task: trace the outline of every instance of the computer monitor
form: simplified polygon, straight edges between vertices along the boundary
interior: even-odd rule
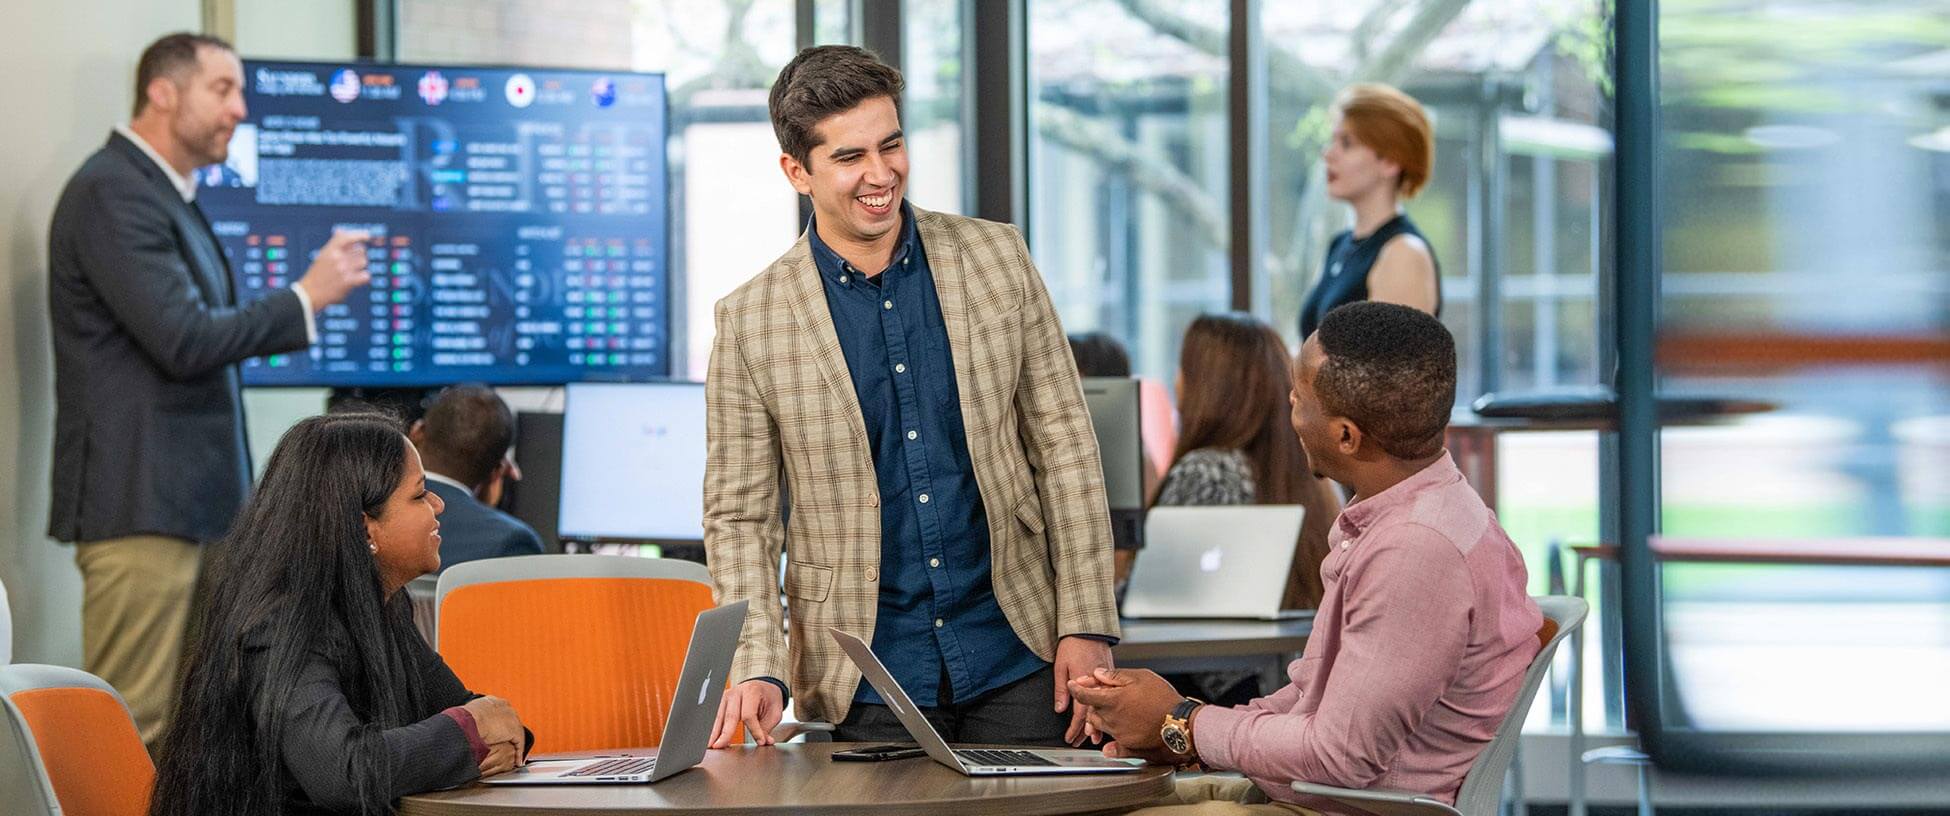
[[[1083,390],[1098,444],[1108,505],[1114,511],[1143,511],[1143,472],[1139,381],[1133,378],[1087,377],[1083,379]]]
[[[290,287],[335,230],[367,231],[370,284],[317,316],[318,341],[305,351],[254,358],[242,366],[245,384],[377,388],[431,387],[465,381],[502,385],[655,379],[670,376],[666,90],[662,74],[441,65],[245,61],[247,119],[233,131],[226,162],[197,170],[198,198],[227,257],[240,303]]]
[[[563,542],[595,543],[606,542],[694,543],[702,540],[702,492],[706,453],[705,389],[701,383],[662,382],[629,384],[587,383],[569,384],[565,398],[561,468],[561,496],[558,528]]]
[[[1083,381],[1083,389],[1097,439],[1115,550],[1134,550],[1143,547],[1145,462],[1143,454],[1140,381],[1134,378],[1086,377]]]

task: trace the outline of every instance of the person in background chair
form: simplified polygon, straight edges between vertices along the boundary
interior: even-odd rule
[[[1287,578],[1283,609],[1317,608],[1321,598],[1320,565],[1326,556],[1329,531],[1341,505],[1339,493],[1329,481],[1314,476],[1288,417],[1292,378],[1287,347],[1273,328],[1249,313],[1203,314],[1187,326],[1175,386],[1181,427],[1177,452],[1161,486],[1157,506],[1300,505],[1306,510]],[[1245,702],[1261,694],[1257,672],[1203,672],[1172,676],[1175,685],[1192,696],[1216,702]]]
[[[1283,604],[1285,608],[1317,608],[1322,593],[1318,567],[1325,557],[1328,532],[1342,502],[1333,484],[1314,475],[1287,416],[1292,380],[1287,347],[1273,328],[1249,313],[1203,314],[1187,327],[1175,385],[1180,423],[1178,448],[1160,490],[1157,506],[1206,506],[1256,504],[1301,505],[1306,511]]]
[[[126,699],[143,741],[153,749],[166,724],[203,544],[222,537],[250,491],[252,471],[238,364],[254,356],[303,350],[318,338],[314,315],[368,282],[364,233],[337,232],[293,284],[240,299],[215,232],[196,203],[196,168],[224,161],[232,133],[245,115],[242,63],[228,44],[214,37],[178,32],[147,47],[136,64],[134,114],[75,172],[62,191],[49,228],[48,299],[54,360],[55,411],[48,535],[74,544],[82,586],[82,668],[108,682]]]
[[[400,796],[450,787],[520,766],[532,739],[507,701],[470,693],[414,630],[403,587],[416,576],[439,569],[441,498],[428,490],[420,457],[392,420],[379,414],[334,414],[303,419],[280,439],[260,485],[229,535],[213,546],[176,715],[162,743],[151,816],[204,816],[208,814],[387,814]]]
[[[1291,420],[1315,472],[1354,487],[1356,496],[1335,522],[1322,572],[1325,595],[1303,654],[1288,670],[1291,685],[1239,707],[1210,706],[1181,696],[1163,679],[1147,671],[1104,671],[1075,684],[1075,698],[1089,705],[1093,722],[1113,739],[1105,753],[1169,764],[1200,762],[1211,770],[1241,771],[1245,779],[1209,776],[1186,780],[1154,814],[1306,814],[1332,804],[1303,798],[1289,787],[1296,780],[1349,788],[1377,788],[1422,793],[1452,804],[1470,766],[1507,714],[1541,645],[1542,612],[1526,592],[1527,574],[1521,555],[1442,446],[1457,380],[1454,340],[1438,319],[1406,306],[1357,302],[1331,312],[1302,348],[1291,393]]]
[[[442,568],[478,559],[543,553],[543,544],[535,529],[497,507],[507,481],[518,481],[521,475],[512,457],[515,428],[515,416],[499,395],[486,386],[469,385],[445,388],[429,408],[424,418],[414,423],[408,435],[424,460],[429,488],[443,500],[441,559]]]

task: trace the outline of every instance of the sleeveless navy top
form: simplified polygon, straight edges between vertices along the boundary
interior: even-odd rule
[[[1310,292],[1301,310],[1299,320],[1300,337],[1304,341],[1318,326],[1327,313],[1342,305],[1369,299],[1368,276],[1384,246],[1398,235],[1412,235],[1422,240],[1428,248],[1437,273],[1436,316],[1441,314],[1440,265],[1435,259],[1433,247],[1405,214],[1398,214],[1367,236],[1356,240],[1351,230],[1342,231],[1331,241],[1322,275]]]

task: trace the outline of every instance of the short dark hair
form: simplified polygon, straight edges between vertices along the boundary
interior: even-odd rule
[[[1071,351],[1080,375],[1086,377],[1130,377],[1132,372],[1130,357],[1124,345],[1117,339],[1105,331],[1069,334],[1068,340]]]
[[[472,488],[486,482],[514,442],[515,419],[507,404],[490,388],[480,385],[460,385],[445,389],[436,397],[423,419],[421,456],[439,465],[438,472]]]
[[[870,99],[883,96],[891,98],[898,111],[905,82],[898,70],[884,63],[871,52],[854,46],[828,45],[803,49],[780,72],[771,88],[768,106],[772,124],[782,151],[808,167],[811,151],[822,143],[813,128],[820,122],[833,115],[845,112]]]
[[[1414,308],[1382,302],[1362,301],[1335,308],[1322,321],[1315,336],[1326,358],[1314,376],[1313,385],[1327,413],[1352,420],[1389,455],[1403,459],[1419,459],[1439,453],[1455,397],[1457,366],[1454,338],[1438,319]]]
[[[146,47],[139,57],[136,70],[133,115],[139,116],[147,106],[146,89],[155,79],[167,77],[180,83],[182,72],[196,68],[198,61],[198,51],[204,48],[215,48],[228,53],[235,53],[233,47],[226,41],[216,36],[187,32],[176,32],[162,37]]]

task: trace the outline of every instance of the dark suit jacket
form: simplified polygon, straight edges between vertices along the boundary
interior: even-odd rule
[[[484,504],[466,491],[448,484],[429,479],[426,485],[445,502],[445,508],[439,517],[441,538],[440,552],[442,569],[471,560],[508,556],[542,554],[542,542],[536,531],[515,517]]]
[[[58,201],[49,236],[49,301],[55,362],[56,409],[49,536],[62,541],[92,541],[135,534],[159,534],[206,542],[223,536],[250,488],[250,470],[237,363],[253,356],[304,349],[308,344],[302,304],[287,288],[238,308],[226,258],[199,207],[183,201],[163,170],[133,143],[116,133],[75,172]]]

